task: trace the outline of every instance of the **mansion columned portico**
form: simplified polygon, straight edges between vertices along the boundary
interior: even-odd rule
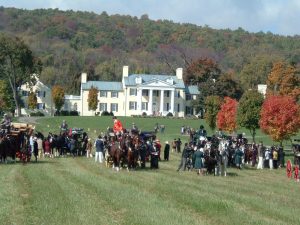
[[[196,99],[199,94],[198,88],[195,86],[186,86],[183,81],[182,72],[183,74],[182,68],[178,68],[175,75],[138,74],[128,74],[129,69],[127,65],[123,67],[122,82],[94,81],[88,81],[86,73],[82,73],[81,80],[81,96],[67,96],[65,99],[65,103],[64,110],[71,110],[75,108],[79,111],[80,115],[87,116],[93,116],[95,113],[100,114],[104,111],[111,112],[117,116],[125,116],[140,115],[144,114],[149,115],[159,115],[164,116],[170,113],[175,116],[183,117],[188,114],[192,115],[197,113],[195,109],[192,107],[191,100]],[[88,110],[88,96],[89,90],[93,87],[98,89],[98,98],[99,102],[96,111]]]

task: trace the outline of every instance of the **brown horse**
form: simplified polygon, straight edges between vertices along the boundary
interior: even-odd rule
[[[139,148],[141,144],[141,141],[138,135],[134,135],[134,136],[128,138],[127,144],[128,148],[127,156],[128,168],[129,169],[135,169],[138,165],[139,152]]]

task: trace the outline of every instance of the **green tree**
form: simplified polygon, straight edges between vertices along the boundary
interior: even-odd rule
[[[204,117],[206,121],[210,128],[214,131],[216,127],[216,120],[218,112],[219,112],[222,101],[222,99],[218,96],[207,96],[205,100],[205,113]]]
[[[8,111],[13,112],[14,110],[14,106],[13,97],[10,90],[9,84],[4,80],[0,80],[0,112]]]
[[[255,142],[256,129],[260,128],[259,127],[260,113],[261,109],[264,99],[263,95],[255,90],[249,90],[244,93],[239,102],[237,115],[237,119],[238,125],[245,128],[249,130],[252,137],[253,142]]]
[[[56,85],[52,87],[52,96],[53,102],[57,111],[60,111],[62,107],[64,104],[64,99],[65,95],[63,87],[59,86],[60,85]]]
[[[34,109],[37,107],[37,97],[35,92],[31,91],[28,96],[27,102],[28,104],[28,108],[33,110]]]
[[[89,110],[91,110],[95,111],[97,108],[99,100],[98,99],[98,89],[92,86],[90,90],[89,89],[88,98],[88,104]]]
[[[33,53],[25,43],[21,39],[3,34],[0,34],[0,78],[5,80],[9,83],[17,112],[18,115],[20,115],[20,104],[17,91],[19,87],[23,84],[28,83],[30,87],[35,83],[35,79],[32,75],[35,73],[41,73],[42,65],[40,60],[34,57]]]

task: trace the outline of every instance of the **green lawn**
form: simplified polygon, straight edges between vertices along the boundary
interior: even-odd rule
[[[124,169],[117,173],[111,169],[95,163],[93,159],[88,159],[83,157],[71,158],[44,159],[37,163],[30,163],[24,166],[20,163],[4,165],[0,163],[0,224],[8,225],[13,224],[21,225],[38,224],[52,225],[63,224],[77,225],[88,224],[129,224],[146,225],[191,224],[300,224],[299,211],[299,190],[300,184],[286,178],[285,169],[259,171],[249,168],[241,170],[230,168],[228,177],[197,176],[195,172],[176,172],[180,156],[175,153],[171,153],[170,162],[160,162],[160,169],[155,172],[149,169],[128,172]],[[177,120],[120,118],[127,127],[134,121],[140,127],[146,130],[151,129],[156,122],[166,124],[166,133],[159,136],[163,140],[171,140],[175,137],[180,137],[178,126],[189,125],[196,128],[200,125],[200,120]],[[111,118],[89,117],[84,118],[74,117],[65,117],[71,127],[83,127],[91,130],[91,135],[95,136],[99,132],[112,124]],[[43,118],[37,125],[37,129],[44,132],[49,130],[56,131],[63,118]]]

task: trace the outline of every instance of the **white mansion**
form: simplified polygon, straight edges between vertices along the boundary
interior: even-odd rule
[[[183,73],[182,68],[178,68],[175,75],[131,74],[128,73],[128,66],[123,66],[122,82],[92,81],[88,81],[86,72],[81,74],[81,92],[80,96],[68,95],[65,96],[65,103],[62,110],[72,111],[77,110],[81,116],[93,116],[96,114],[100,114],[104,111],[112,112],[116,116],[149,115],[167,115],[170,111],[174,116],[183,117],[190,114],[193,115],[198,112],[192,107],[191,100],[195,100],[200,93],[197,86],[186,86],[183,81]],[[52,110],[48,107],[52,107],[51,98],[51,90],[40,82],[37,82],[41,88],[33,88],[38,93],[42,93],[38,98],[38,102],[39,110],[48,115]],[[89,91],[93,87],[99,89],[98,96],[99,103],[96,111],[89,110],[87,98]],[[23,93],[25,90],[22,87]]]

